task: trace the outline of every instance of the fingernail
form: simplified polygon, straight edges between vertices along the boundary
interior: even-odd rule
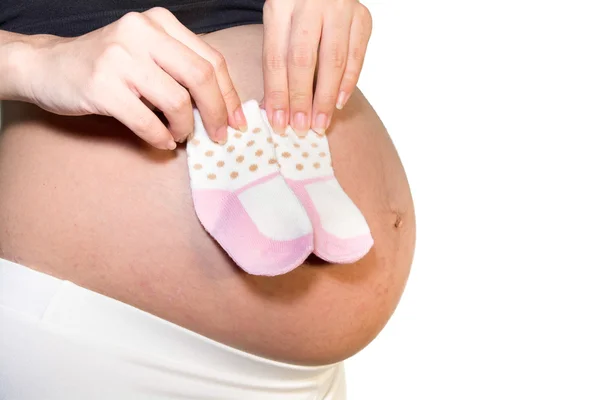
[[[227,141],[227,126],[223,126],[219,128],[216,133],[216,142],[221,145],[224,145]]]
[[[241,106],[239,106],[234,112],[234,116],[237,124],[240,131],[245,132],[247,131],[247,121],[245,117]]]
[[[177,145],[173,139],[172,139],[168,141],[166,147],[167,150],[175,150],[177,146]]]
[[[338,96],[336,107],[338,110],[342,110],[346,103],[348,99],[348,95],[346,92],[342,91],[341,91]]]
[[[308,122],[306,113],[302,112],[297,112],[294,116],[294,129],[298,135],[299,136],[305,136],[307,132],[308,128]]]
[[[285,128],[286,123],[285,122],[285,114],[284,110],[276,110],[273,116],[273,127],[277,133],[282,133]]]
[[[326,114],[324,113],[319,113],[316,118],[315,121],[314,131],[321,135],[324,135],[327,128],[328,122],[328,118]]]

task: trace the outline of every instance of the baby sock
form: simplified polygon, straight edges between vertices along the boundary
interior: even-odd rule
[[[275,150],[282,174],[307,211],[313,226],[314,234],[314,254],[327,261],[337,263],[351,263],[365,256],[372,246],[373,242],[368,225],[361,212],[343,190],[334,176],[327,137],[310,130],[306,137],[298,137],[289,125],[284,134],[279,135],[271,129]],[[262,110],[263,120],[268,121],[266,113]]]
[[[248,101],[242,106],[250,128],[244,133],[229,128],[228,142],[222,146],[211,141],[203,127],[198,111],[194,109],[195,128],[193,136],[187,143],[188,164],[194,205],[198,218],[204,227],[238,265],[250,274],[259,275],[277,275],[285,273],[300,265],[313,250],[313,235],[311,223],[304,209],[280,173],[269,128],[265,125],[257,101]]]

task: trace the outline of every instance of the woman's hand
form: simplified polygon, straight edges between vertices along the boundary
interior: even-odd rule
[[[110,25],[77,38],[65,38],[49,37],[39,42],[29,59],[27,78],[28,84],[22,97],[54,113],[66,115],[100,114],[115,117],[141,138],[157,148],[172,149],[193,132],[192,98],[198,108],[210,137],[221,144],[226,141],[228,124],[237,129],[245,130],[247,125],[238,95],[234,88],[223,56],[186,28],[166,9],[156,8],[143,13],[130,13]],[[152,110],[151,105],[163,112],[168,122],[167,128]]]
[[[276,131],[281,132],[289,122],[299,135],[305,134],[310,127],[322,135],[329,126],[335,106],[340,110],[346,104],[356,85],[361,71],[372,27],[372,20],[368,9],[356,0],[266,0],[264,8],[264,69],[265,92],[264,104],[269,120]],[[316,71],[317,75],[316,89],[313,98],[313,86]]]

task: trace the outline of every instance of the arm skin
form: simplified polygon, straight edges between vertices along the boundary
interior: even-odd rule
[[[18,34],[0,30],[0,100],[26,100],[25,94],[28,71],[28,56],[34,47],[34,44],[48,35],[38,35],[30,36]]]
[[[195,103],[212,140],[221,143],[227,140],[227,126],[243,130],[246,124],[239,97],[231,81],[227,67],[222,55],[187,28],[167,9],[155,7],[143,12],[130,12],[110,24],[77,37],[67,38],[50,35],[35,35],[27,36],[0,31],[0,99],[30,102],[51,113],[70,116],[97,115],[113,117],[126,126],[134,133],[154,147],[165,150],[175,150],[177,142],[183,142],[193,130],[193,107]],[[153,108],[161,111],[167,121],[161,120]]]

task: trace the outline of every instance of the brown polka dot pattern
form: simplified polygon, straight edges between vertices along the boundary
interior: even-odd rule
[[[279,135],[273,135],[273,139],[276,150],[276,158],[281,168],[284,175],[287,174],[294,179],[309,179],[313,177],[325,176],[332,173],[330,166],[331,158],[327,142],[327,137],[323,142],[323,137],[310,130],[306,136],[300,137],[289,131],[289,139],[284,139]],[[276,148],[279,143],[280,147]]]
[[[250,125],[248,131],[230,130],[229,142],[221,146],[203,137],[189,137],[190,149],[195,151],[189,153],[191,177],[205,182],[205,187],[209,188],[229,186],[232,190],[245,185],[262,176],[266,176],[281,167],[280,162],[285,164],[283,160],[286,156],[290,169],[299,168],[303,174],[309,169],[314,171],[311,166],[316,161],[318,150],[311,153],[306,159],[299,156],[310,149],[309,143],[313,140],[302,143],[296,140],[296,135],[290,132],[279,135],[272,133],[267,127],[258,123],[254,125]],[[279,147],[277,156],[274,151],[274,147]],[[281,137],[289,138],[282,141]],[[286,152],[282,158],[281,152]],[[202,182],[196,183],[202,187]]]

